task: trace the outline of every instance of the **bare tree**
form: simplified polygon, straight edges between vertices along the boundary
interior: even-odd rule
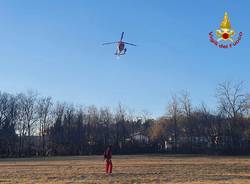
[[[11,156],[14,153],[15,149],[15,145],[17,138],[15,131],[16,121],[16,115],[17,111],[16,106],[16,100],[14,96],[6,93],[0,93],[0,155],[3,154],[7,156]]]
[[[144,109],[145,110],[142,110],[140,114],[142,115],[140,115],[142,119],[143,124],[144,123],[149,119],[151,119],[152,115],[148,110]]]
[[[109,108],[105,107],[107,108],[101,108],[100,111],[100,120],[103,124],[103,129],[102,133],[104,137],[103,139],[105,141],[103,142],[104,146],[106,146],[112,143],[112,135],[111,124],[112,126],[114,119],[113,121],[113,116]]]
[[[155,121],[155,122],[151,128],[150,129],[149,135],[151,140],[154,142],[164,142],[167,138],[168,135],[166,135],[166,123],[168,120],[169,119],[163,117],[159,119]]]
[[[248,93],[247,92],[246,97],[247,102],[245,107],[246,111],[246,113],[249,117],[250,109],[250,93]]]
[[[177,151],[178,139],[178,121],[180,114],[180,105],[179,103],[176,95],[175,95],[171,97],[173,98],[172,99],[168,106],[168,114],[170,117],[173,123],[173,131],[174,129],[173,135],[174,133],[173,137],[174,149],[175,153]]]
[[[121,121],[125,120],[126,114],[126,110],[124,106],[120,103],[119,103],[117,108],[116,111],[116,116],[115,117],[116,121]]]
[[[124,107],[119,103],[118,107],[117,108],[115,116],[116,128],[116,144],[119,146],[120,150],[123,146],[125,142],[126,137],[128,132],[126,128],[126,117],[127,113],[126,112],[125,107]]]
[[[3,127],[5,119],[6,119],[8,112],[8,95],[5,93],[1,94],[0,92],[0,127]]]
[[[50,128],[49,131],[49,145],[51,153],[55,155],[60,154],[60,151],[61,153],[63,149],[62,147],[64,139],[63,123],[66,106],[66,104],[64,103],[57,103],[53,108],[52,112],[51,110],[53,124]]]
[[[243,92],[243,82],[240,82],[234,85],[230,82],[226,81],[218,86],[216,93],[216,96],[218,100],[219,105],[218,107],[219,111],[226,119],[226,127],[228,131],[227,136],[231,137],[230,138],[229,142],[227,142],[228,146],[231,148],[235,149],[235,148],[240,140],[242,130],[240,129],[244,128],[244,127],[241,120],[246,112],[247,112],[247,108],[249,103],[249,99],[248,99],[246,94],[244,93]]]
[[[181,97],[181,101],[182,111],[186,117],[186,118],[190,118],[191,116],[192,106],[190,96],[187,91],[184,91]]]
[[[191,153],[193,150],[193,140],[195,132],[195,126],[193,121],[192,120],[192,106],[190,96],[188,93],[189,92],[184,91],[181,97],[181,103],[182,113],[184,116],[186,121],[184,125],[187,134],[189,139],[188,140],[190,144]]]
[[[227,81],[226,82],[219,84],[219,85],[216,92],[216,96],[218,100],[219,106],[219,111],[224,115],[229,118],[236,119],[241,116],[245,113],[249,104],[249,98],[247,98],[247,95],[243,93],[243,82],[238,83],[234,85],[230,84],[232,83]]]
[[[45,151],[46,146],[46,142],[45,137],[48,132],[49,126],[50,128],[51,121],[52,121],[50,117],[51,113],[51,109],[52,105],[51,97],[46,97],[44,98],[40,98],[38,102],[37,110],[38,114],[39,130],[39,135],[41,139],[42,151],[42,155],[45,155],[46,153],[46,149]]]
[[[21,127],[21,131],[22,131],[21,135],[23,136],[27,136],[27,154],[31,154],[32,138],[31,136],[35,133],[36,133],[36,124],[37,120],[36,111],[37,93],[36,93],[32,91],[28,91],[27,94],[21,94],[19,95],[20,105],[21,106],[20,109]]]

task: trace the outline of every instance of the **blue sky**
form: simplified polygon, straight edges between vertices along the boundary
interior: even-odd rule
[[[32,89],[45,96],[52,96],[54,100],[70,102],[77,104],[88,105],[94,104],[99,107],[106,106],[115,108],[119,102],[131,109],[136,111],[147,110],[154,116],[159,116],[165,113],[168,102],[173,94],[186,90],[190,93],[193,104],[197,106],[203,101],[211,108],[216,107],[215,90],[217,85],[225,80],[238,81],[245,81],[245,90],[250,92],[250,82],[249,78],[250,64],[249,56],[250,46],[248,33],[250,32],[250,1],[244,0],[213,0],[209,1],[197,0],[178,0],[174,1],[166,0],[147,1],[143,0],[109,0],[105,1],[99,0],[21,0],[0,0],[0,90],[11,93],[23,92]],[[218,49],[208,41],[208,33],[219,28],[225,11],[229,13],[232,26],[236,31],[245,33],[240,44],[232,49]],[[114,56],[115,46],[101,46],[103,42],[119,40],[121,31],[125,31],[124,40],[138,44],[138,47],[128,47],[128,54],[118,59]]]

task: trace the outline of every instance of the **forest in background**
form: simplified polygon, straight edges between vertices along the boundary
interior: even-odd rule
[[[134,114],[120,104],[115,111],[111,111],[109,107],[98,108],[94,106],[81,107],[66,103],[55,103],[51,97],[41,97],[37,93],[30,91],[26,93],[12,94],[0,92],[0,157],[22,157],[45,156],[70,155],[83,155],[102,154],[104,150],[108,145],[112,145],[114,154],[160,153],[225,154],[250,154],[250,120],[249,116],[250,102],[250,95],[243,88],[243,83],[234,84],[227,81],[218,85],[217,89],[215,89],[215,97],[217,100],[217,108],[212,110],[208,109],[204,103],[198,107],[193,106],[191,100],[190,96],[186,91],[172,96],[170,101],[166,105],[166,113],[157,119],[151,118],[148,113]]]

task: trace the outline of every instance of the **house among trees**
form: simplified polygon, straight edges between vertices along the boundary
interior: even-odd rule
[[[140,132],[137,132],[132,134],[131,133],[130,138],[126,139],[128,140],[135,141],[139,143],[148,144],[149,142],[149,137]]]

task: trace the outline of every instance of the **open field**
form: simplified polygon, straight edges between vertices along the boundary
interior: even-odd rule
[[[102,184],[129,183],[133,184],[146,183],[193,183],[191,184],[200,183],[208,184],[215,183],[230,183],[245,184],[250,183],[250,157],[226,157],[186,156],[175,156],[154,155],[150,156],[113,156],[114,173],[112,175],[108,176],[104,174],[104,163],[101,156],[71,157],[57,157],[42,159],[16,159],[0,160],[0,183],[15,183],[36,184],[45,183],[49,184],[56,183],[91,183]]]

